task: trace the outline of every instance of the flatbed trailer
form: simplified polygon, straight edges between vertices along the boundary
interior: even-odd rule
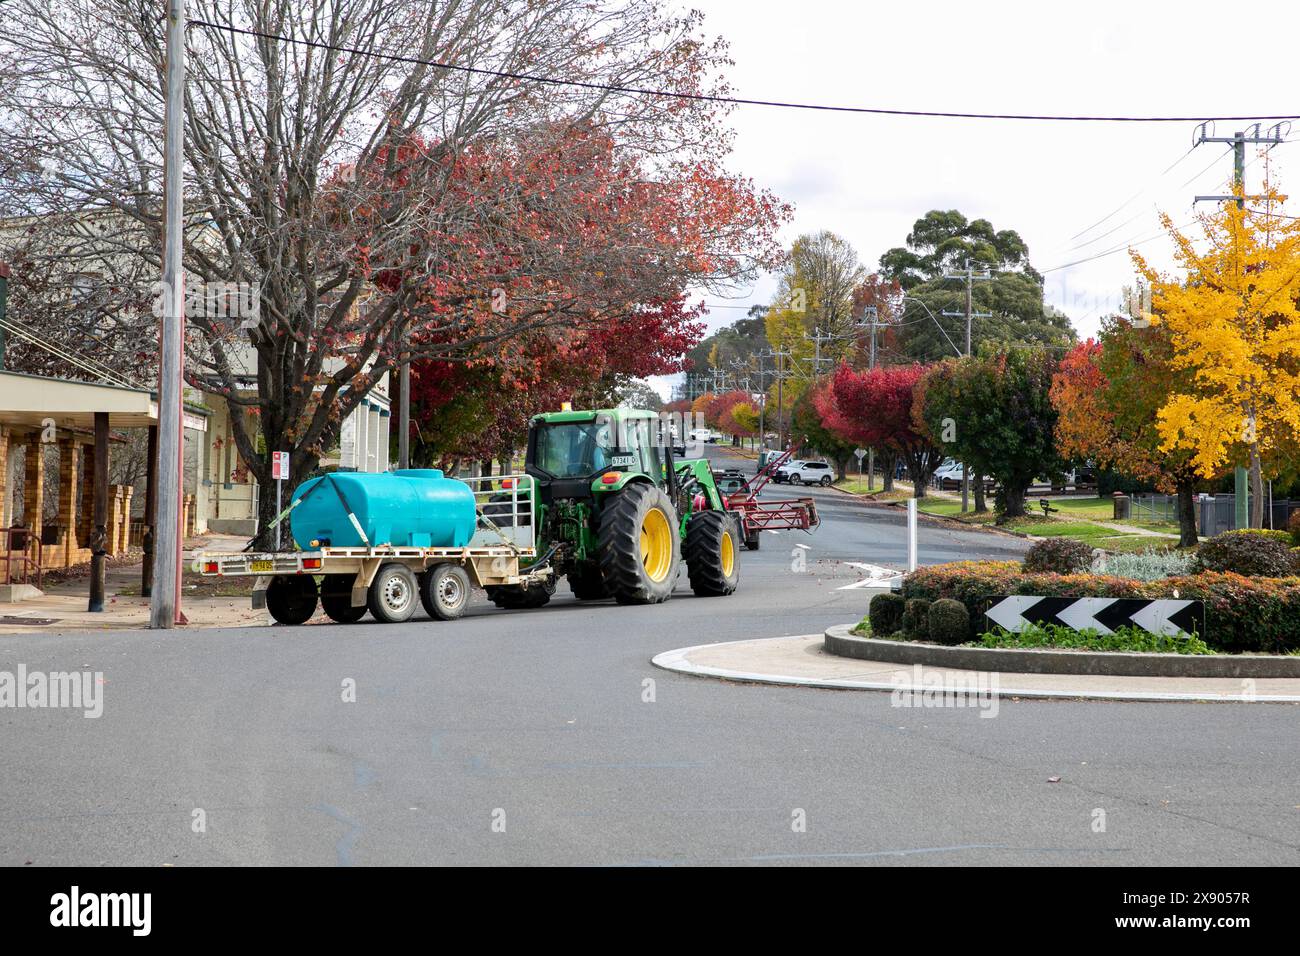
[[[366,547],[324,547],[300,551],[262,552],[201,551],[193,557],[193,569],[204,577],[255,577],[251,598],[253,609],[265,608],[278,623],[302,624],[314,614],[319,600],[328,616],[341,623],[354,623],[368,612],[379,621],[395,623],[411,619],[418,601],[434,619],[449,620],[462,616],[472,586],[486,589],[499,586],[554,587],[554,571],[537,557],[535,538],[535,489],[530,475],[514,475],[463,479],[475,493],[478,527],[466,547],[419,547],[382,544]]]

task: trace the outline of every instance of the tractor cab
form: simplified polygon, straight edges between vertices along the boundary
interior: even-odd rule
[[[673,480],[667,466],[671,456],[670,447],[658,433],[659,419],[653,412],[638,410],[612,409],[575,412],[567,411],[536,416],[531,423],[528,440],[525,468],[537,481],[541,498],[546,505],[557,499],[590,499],[604,489],[601,485],[620,487],[631,477],[661,486]]]

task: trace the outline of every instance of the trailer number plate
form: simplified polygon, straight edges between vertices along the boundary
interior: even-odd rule
[[[254,560],[249,563],[250,572],[255,573],[274,572],[274,564],[273,560]]]

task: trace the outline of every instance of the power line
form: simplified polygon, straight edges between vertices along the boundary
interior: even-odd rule
[[[1195,148],[1194,145],[1167,167],[1148,184],[1130,197],[1101,219],[1070,237],[1070,241],[1076,240],[1098,226],[1102,225],[1140,196],[1149,191],[1151,187],[1190,156]]]
[[[1042,275],[1079,265],[1121,252],[1128,248],[1145,244],[1167,234],[1163,230],[1138,241],[1127,241],[1109,249],[1091,256],[1039,271]],[[1194,224],[1198,220],[1194,219],[1172,228],[1176,229],[1182,229]]]
[[[283,42],[339,53],[376,58],[458,72],[565,87],[704,102],[813,111],[925,118],[1060,122],[1111,122],[1132,123],[1284,121],[1300,118],[1300,114],[1274,115],[1194,116],[1068,115],[911,110],[829,105],[700,94],[574,80],[455,64],[367,50],[200,20],[190,20],[189,24],[241,35]]]

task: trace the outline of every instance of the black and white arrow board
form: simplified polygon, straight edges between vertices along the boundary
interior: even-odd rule
[[[1171,599],[1064,598],[1018,595],[992,598],[986,613],[987,624],[1003,627],[1007,631],[1017,632],[1031,625],[1060,625],[1079,631],[1090,629],[1106,635],[1121,626],[1135,626],[1150,633],[1171,636],[1188,636],[1193,632],[1205,634],[1203,602]]]

